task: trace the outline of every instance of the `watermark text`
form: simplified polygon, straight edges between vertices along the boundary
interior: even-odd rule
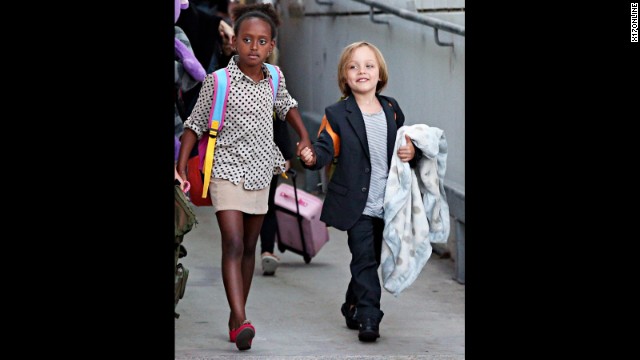
[[[631,3],[631,42],[638,42],[638,3]]]

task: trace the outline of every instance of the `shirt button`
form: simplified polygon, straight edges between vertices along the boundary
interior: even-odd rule
[[[364,186],[361,190],[362,192],[366,192],[367,190],[366,186],[365,188]]]

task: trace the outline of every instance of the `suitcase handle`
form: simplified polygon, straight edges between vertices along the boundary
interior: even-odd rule
[[[308,203],[303,200],[304,199],[299,199],[298,201],[298,205],[299,204],[306,207],[307,205],[308,207]],[[281,192],[280,195],[282,197],[292,199],[292,197],[288,194],[284,192]]]
[[[304,233],[302,223],[302,217],[300,214],[299,206],[301,205],[306,207],[308,204],[301,199],[298,199],[297,188],[296,181],[297,173],[292,167],[286,171],[292,176],[292,181],[294,193],[298,226],[300,234],[302,245],[302,251],[305,257],[305,262],[308,263],[310,262],[310,258],[307,252],[306,242],[304,237]],[[290,196],[283,192],[280,195],[290,199]]]

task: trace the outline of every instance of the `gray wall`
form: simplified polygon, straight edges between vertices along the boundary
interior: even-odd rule
[[[315,114],[321,119],[325,107],[335,102],[341,96],[337,83],[337,64],[340,53],[345,46],[355,41],[366,40],[376,45],[383,53],[389,69],[390,81],[382,93],[396,98],[403,110],[408,125],[422,123],[444,129],[448,144],[448,157],[445,183],[456,186],[464,192],[465,176],[465,37],[440,30],[439,37],[441,42],[453,42],[455,47],[444,47],[436,44],[432,27],[410,21],[391,14],[374,15],[376,19],[385,20],[390,24],[377,24],[370,21],[368,13],[369,6],[350,0],[333,0],[334,5],[328,6],[316,4],[315,0],[280,0],[279,9],[282,22],[278,39],[280,54],[279,63],[285,75],[289,91],[299,102],[301,112]],[[435,1],[377,0],[406,10],[425,9],[433,10],[419,14],[465,26],[464,10],[464,0]],[[303,4],[304,15],[296,16],[297,3]],[[353,12],[366,13],[360,15]]]

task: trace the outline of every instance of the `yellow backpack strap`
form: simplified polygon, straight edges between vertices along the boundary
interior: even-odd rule
[[[322,119],[322,120],[317,136],[320,136],[320,133],[324,130],[328,131],[327,132],[331,137],[333,142],[334,152],[334,158],[338,157],[340,152],[340,136],[336,133],[333,130],[330,124],[327,119],[326,114],[325,114]]]
[[[208,140],[206,148],[203,166],[203,175],[204,173],[202,198],[206,198],[207,194],[213,167],[215,146],[218,134],[224,124],[224,119],[226,108],[226,100],[228,96],[229,87],[228,85],[229,77],[228,70],[225,68],[214,72],[214,97],[210,114],[208,136]]]
[[[206,151],[205,156],[203,172],[204,175],[203,184],[202,198],[206,198],[208,192],[208,188],[210,183],[210,179],[213,166],[213,162],[215,146],[220,122],[214,120],[209,130],[208,135],[209,137]]]

